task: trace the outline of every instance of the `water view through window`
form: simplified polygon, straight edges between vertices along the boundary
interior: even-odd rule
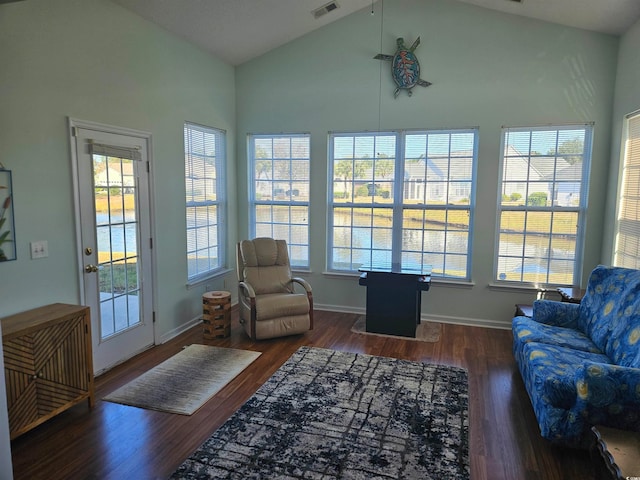
[[[332,134],[330,144],[331,168],[329,269],[355,272],[361,265],[372,264],[432,265],[432,275],[463,279],[470,279],[470,256],[478,137],[476,129],[420,131],[343,133]]]
[[[580,277],[581,263],[580,258],[584,241],[584,220],[587,195],[586,182],[588,178],[591,150],[591,125],[504,128],[503,133],[502,174],[500,185],[499,241],[497,250],[496,279],[500,281],[552,285],[575,285]]]
[[[133,161],[128,159],[93,154],[94,199],[96,222],[96,234],[98,254],[98,266],[100,301],[101,337],[104,339],[140,323],[139,290],[140,292],[138,252],[139,225],[135,210],[137,191]]]

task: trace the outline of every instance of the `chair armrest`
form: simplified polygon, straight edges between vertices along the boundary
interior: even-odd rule
[[[307,281],[302,278],[298,277],[294,277],[290,279],[291,284],[292,283],[297,283],[303,287],[307,293],[311,293],[312,289],[310,285]]]
[[[578,319],[580,311],[580,305],[578,304],[548,300],[536,300],[533,304],[533,310],[532,319],[540,323],[561,327],[578,329]]]
[[[307,281],[302,278],[298,277],[294,277],[290,279],[290,282],[293,290],[293,284],[296,283],[302,286],[306,292],[307,298],[309,302],[309,316],[310,328],[312,331],[314,322],[313,319],[313,295],[311,285]]]
[[[253,299],[255,299],[256,296],[255,291],[251,285],[247,282],[242,281],[244,282],[239,282],[239,291],[246,297]]]

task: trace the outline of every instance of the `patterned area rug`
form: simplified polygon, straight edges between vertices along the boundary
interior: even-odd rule
[[[107,396],[102,400],[144,408],[187,415],[192,414],[256,359],[260,356],[259,352],[194,344],[188,346],[180,352]]]
[[[175,471],[171,479],[422,479],[469,479],[468,433],[468,381],[465,369],[308,347],[301,347],[249,400]]]
[[[368,332],[366,330],[366,315],[362,315],[357,318],[350,330],[355,333],[363,334],[400,339],[415,341],[429,342],[434,343],[439,341],[442,324],[436,322],[428,322],[422,321],[416,328],[416,337],[408,337],[391,335]]]

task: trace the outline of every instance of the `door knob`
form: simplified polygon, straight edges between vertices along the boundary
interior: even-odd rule
[[[85,272],[90,273],[94,273],[98,271],[98,266],[89,264],[85,266]]]

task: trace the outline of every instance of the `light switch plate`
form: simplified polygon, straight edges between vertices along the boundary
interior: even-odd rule
[[[34,241],[30,243],[31,251],[31,258],[34,259],[48,257],[49,253],[48,252],[48,243],[45,239],[40,241]]]

